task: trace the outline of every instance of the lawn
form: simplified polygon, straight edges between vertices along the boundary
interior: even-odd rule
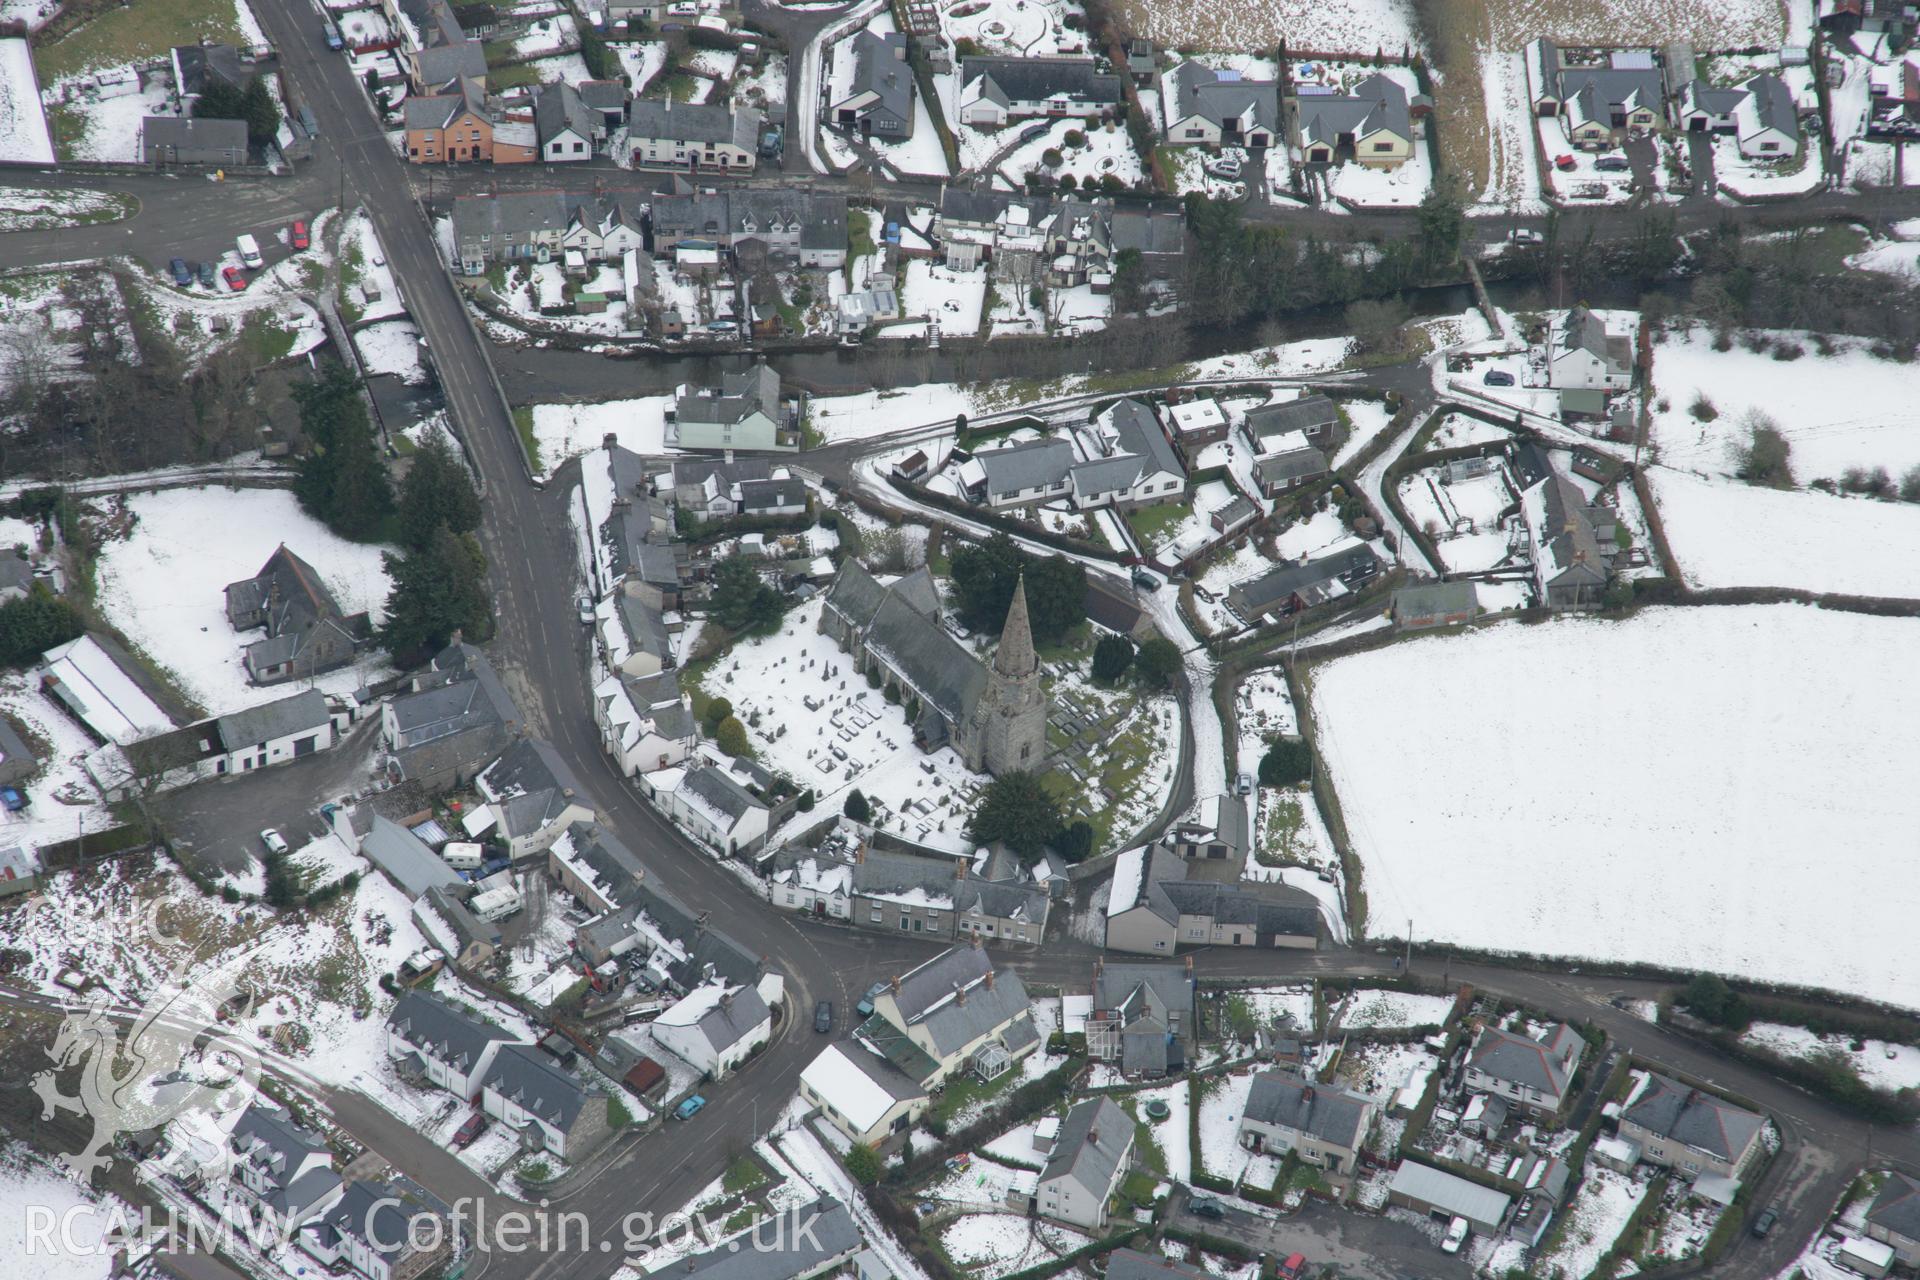
[[[1191,515],[1191,507],[1186,504],[1163,504],[1130,509],[1126,514],[1127,522],[1145,548],[1151,551],[1167,538],[1172,530]]]
[[[536,86],[541,83],[538,71],[531,64],[523,63],[518,65],[503,67],[490,67],[487,79],[490,88],[496,91],[532,86]]]
[[[62,78],[98,68],[117,66],[165,55],[175,45],[190,45],[205,40],[235,44],[248,44],[231,3],[209,3],[205,0],[137,0],[127,7],[112,9],[46,46],[33,50],[40,81],[44,87]]]

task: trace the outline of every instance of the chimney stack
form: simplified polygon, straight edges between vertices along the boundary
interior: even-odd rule
[[[995,971],[989,969],[985,974],[983,979],[985,987],[989,992],[995,989]]]
[[[964,985],[956,984],[954,991],[955,1003],[957,1007],[964,1007],[966,1000],[966,989]]]
[[[893,996],[898,997],[900,990],[900,978],[896,975],[891,977],[889,983],[890,991]]]

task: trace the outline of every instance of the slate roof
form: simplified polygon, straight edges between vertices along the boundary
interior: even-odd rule
[[[1057,437],[1047,438],[1014,446],[980,451],[973,456],[987,477],[987,490],[990,495],[1013,494],[1023,490],[1050,487],[1065,480],[1075,461],[1072,443]]]
[[[935,901],[928,904],[946,909],[956,906],[953,900],[958,887],[954,872],[956,862],[950,858],[929,857],[908,851],[868,849],[864,857],[853,865],[851,879],[854,892],[870,896],[897,895],[919,891]]]
[[[371,815],[371,825],[361,840],[360,851],[373,865],[387,875],[411,898],[419,895],[434,887],[453,887],[462,883],[459,876],[421,840],[403,826],[377,813]]]
[[[1700,112],[1714,116],[1730,116],[1745,98],[1746,94],[1742,88],[1714,86],[1710,81],[1696,79],[1686,84],[1682,97],[1682,113]]]
[[[866,647],[885,658],[923,701],[931,705],[950,724],[962,724],[979,700],[988,682],[987,672],[977,658],[958,643],[936,619],[919,610],[901,593],[889,592],[866,632]]]
[[[241,614],[264,613],[268,636],[303,629],[324,618],[341,616],[342,610],[316,569],[282,543],[255,576],[226,585],[224,595],[230,620]]]
[[[1317,938],[1321,916],[1310,895],[1290,889],[1284,896],[1269,889],[1270,896],[1207,881],[1161,881],[1152,888],[1170,904],[1177,914],[1208,918],[1219,924],[1248,926],[1257,934]]]
[[[764,458],[745,458],[729,461],[720,458],[677,461],[672,466],[671,477],[673,486],[677,488],[703,485],[710,479],[714,479],[722,490],[729,489],[735,483],[769,480],[772,474],[772,463]]]
[[[717,1002],[700,1017],[696,1024],[716,1053],[723,1052],[751,1034],[770,1018],[770,1009],[752,984],[737,989],[726,1002]]]
[[[1313,1084],[1285,1071],[1271,1070],[1255,1074],[1244,1112],[1244,1119],[1300,1132],[1349,1150],[1357,1150],[1363,1140],[1369,1102],[1365,1098],[1325,1084]]]
[[[380,1183],[349,1182],[342,1198],[320,1221],[337,1235],[364,1241],[370,1251],[390,1264],[401,1257],[409,1248],[408,1235],[411,1215],[393,1188]]]
[[[953,901],[956,912],[1041,924],[1046,920],[1050,905],[1050,897],[1046,890],[1033,883],[1020,884],[969,877],[953,883]]]
[[[1747,136],[1759,129],[1773,129],[1797,140],[1800,136],[1797,112],[1792,93],[1778,76],[1758,74],[1742,86],[1747,98],[1738,105],[1743,116],[1749,117],[1755,128],[1743,128],[1742,133]]]
[[[1762,1117],[1713,1095],[1689,1087],[1656,1072],[1638,1101],[1623,1114],[1623,1121],[1632,1122],[1651,1132],[1731,1162],[1738,1157],[1764,1122]]]
[[[1108,961],[1096,971],[1092,987],[1093,1008],[1097,1011],[1121,1009],[1134,1000],[1142,988],[1150,989],[1160,1004],[1174,1014],[1190,1015],[1193,1007],[1193,989],[1189,971],[1181,964],[1117,963]]]
[[[570,1130],[591,1095],[578,1079],[560,1069],[546,1053],[534,1046],[525,1044],[507,1044],[497,1052],[482,1082],[483,1086],[532,1113],[563,1132]]]
[[[1039,1177],[1043,1183],[1062,1178],[1071,1179],[1096,1197],[1103,1196],[1111,1189],[1135,1138],[1135,1123],[1119,1106],[1105,1096],[1076,1103],[1065,1115],[1052,1151]]]
[[[727,771],[716,766],[707,765],[687,772],[680,787],[735,823],[746,814],[757,808],[763,809],[768,807]]]
[[[37,772],[39,765],[32,750],[25,740],[7,719],[0,717],[0,783],[13,783],[21,781]]]
[[[478,80],[468,78],[454,81],[455,92],[409,96],[403,106],[403,124],[407,130],[423,130],[444,129],[462,115],[470,112],[486,119],[484,95],[480,90]]]
[[[502,834],[512,837],[543,829],[575,802],[589,808],[596,808],[579,783],[571,768],[550,744],[540,739],[522,738],[511,744],[501,756],[484,770],[477,780],[483,795],[499,805]]]
[[[863,28],[854,37],[854,72],[848,97],[874,93],[878,99],[863,110],[863,114],[885,117],[905,126],[913,120],[914,78],[905,57],[906,38],[898,32],[879,33]]]
[[[484,1054],[488,1044],[510,1042],[513,1036],[498,1026],[480,1021],[453,1008],[438,997],[416,990],[401,993],[385,1024],[409,1044],[429,1049],[437,1059],[448,1062],[464,1072],[471,1070]]]
[[[1531,1088],[1551,1096],[1564,1096],[1572,1070],[1561,1061],[1562,1055],[1573,1052],[1578,1042],[1577,1034],[1564,1024],[1555,1023],[1545,1042],[1489,1025],[1484,1027],[1476,1039],[1467,1064],[1496,1079]]]
[[[807,489],[802,479],[786,478],[742,482],[741,487],[741,512],[749,513],[795,506],[804,506],[807,501]]]
[[[1098,73],[1094,59],[1083,57],[1036,58],[983,56],[962,58],[960,80],[963,90],[981,77],[989,83],[980,87],[982,95],[1004,106],[1014,102],[1040,102],[1059,96],[1081,102],[1118,103],[1122,94],[1118,77]]]
[[[1125,453],[1141,460],[1143,474],[1158,471],[1184,477],[1185,469],[1153,411],[1139,401],[1129,398],[1112,405],[1096,419],[1096,429],[1110,431],[1114,438],[1113,447],[1116,454]],[[1097,459],[1075,467],[1076,473],[1101,465]],[[1076,487],[1083,487],[1076,476]]]
[[[631,103],[628,128],[630,136],[637,139],[677,140],[692,143],[731,143],[751,153],[755,153],[761,113],[744,109],[736,111],[726,104],[675,103],[665,100],[636,99]]]
[[[757,364],[747,371],[723,374],[720,386],[716,389],[686,387],[676,400],[675,413],[679,422],[732,424],[740,422],[757,410],[778,422],[779,418],[780,381],[777,373],[765,364]]]
[[[1570,101],[1584,94],[1589,100],[1589,117],[1608,125],[1612,111],[1645,108],[1659,114],[1663,110],[1665,86],[1660,71],[1655,68],[1618,68],[1604,67],[1561,67],[1556,76],[1558,95],[1562,101]]]
[[[1884,1184],[1867,1212],[1867,1222],[1910,1240],[1920,1240],[1920,1181],[1898,1171],[1890,1171]]]
[[[1175,121],[1191,115],[1199,115],[1218,126],[1251,114],[1253,127],[1263,127],[1270,132],[1276,130],[1278,117],[1278,87],[1276,82],[1248,80],[1221,73],[1189,59],[1170,72],[1175,104],[1167,113],[1168,121]]]
[[[570,128],[590,147],[594,132],[594,117],[572,85],[562,83],[542,85],[534,94],[534,114],[538,140],[543,148]]]
[[[304,1176],[292,1177],[294,1171],[316,1154],[331,1164],[331,1151],[318,1134],[297,1124],[287,1110],[264,1100],[257,1100],[244,1108],[229,1137],[234,1152],[259,1167],[274,1190],[264,1199],[280,1215],[297,1217],[340,1184],[340,1177],[327,1167],[309,1170]]]
[[[141,142],[150,159],[157,148],[168,147],[190,150],[212,149],[237,151],[244,154],[247,147],[246,123],[238,120],[163,116],[145,116],[141,123]]]
[[[1413,140],[1407,92],[1395,81],[1377,73],[1360,82],[1349,96],[1301,97],[1298,106],[1298,131],[1303,140],[1337,146],[1343,135],[1349,135],[1356,142],[1383,130],[1409,141]]]
[[[1257,438],[1263,435],[1299,430],[1304,432],[1333,425],[1338,421],[1335,405],[1327,396],[1315,394],[1284,403],[1263,405],[1248,411],[1245,419],[1248,430]]]
[[[422,896],[424,903],[454,933],[456,943],[462,949],[475,943],[497,949],[503,936],[497,926],[474,915],[464,903],[440,886],[427,889]]]
[[[443,85],[458,79],[485,79],[488,73],[484,48],[480,41],[468,39],[452,43],[431,46],[418,52],[417,63],[420,82],[429,85]]]
[[[671,1267],[675,1275],[695,1280],[794,1280],[822,1272],[863,1248],[863,1239],[847,1207],[826,1197],[763,1221],[705,1251]]]
[[[1477,596],[1474,584],[1470,581],[1428,583],[1400,589],[1394,593],[1392,609],[1396,618],[1413,618],[1477,612]]]
[[[222,745],[229,753],[248,746],[262,745],[283,737],[328,725],[331,719],[325,695],[316,689],[308,689],[284,698],[218,717],[216,723]]]
[[[949,997],[956,986],[969,986],[981,980],[993,967],[991,958],[984,949],[961,946],[950,948],[913,969],[899,979],[899,990],[893,997],[902,1017],[909,1023],[916,1021],[937,1003]]]

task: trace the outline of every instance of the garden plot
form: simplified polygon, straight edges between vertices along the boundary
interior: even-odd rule
[[[1132,1102],[1135,1119],[1147,1129],[1153,1144],[1164,1159],[1164,1170],[1152,1169],[1150,1159],[1144,1152],[1140,1158],[1149,1162],[1149,1168],[1158,1176],[1184,1181],[1190,1177],[1191,1157],[1190,1092],[1185,1082],[1181,1082],[1128,1095],[1125,1100]],[[1148,1113],[1149,1105],[1156,1102],[1166,1105],[1167,1116],[1156,1121]]]
[[[543,404],[530,406],[531,431],[540,452],[536,469],[543,480],[572,456],[600,447],[608,433],[616,437],[617,444],[638,453],[656,455],[677,453],[665,444],[665,410],[672,402],[671,396],[653,396],[591,404]]]
[[[0,23],[21,22],[30,33],[35,31],[58,12],[60,6],[57,0],[0,0]]]
[[[1535,162],[1532,132],[1532,110],[1524,53],[1482,46],[1475,50],[1484,102],[1488,154],[1485,186],[1479,197],[1484,210],[1518,216],[1543,211],[1540,170]],[[1451,102],[1449,115],[1458,114]]]
[[[562,83],[576,85],[592,77],[583,58],[577,52],[551,55],[520,64],[530,70],[541,84],[555,84]],[[702,80],[701,85],[709,83]]]
[[[1723,1210],[1719,1206],[1692,1194],[1688,1183],[1675,1181],[1666,1192],[1667,1206],[1660,1211],[1660,1218],[1648,1241],[1647,1256],[1653,1263],[1684,1262],[1698,1254],[1720,1219]]]
[[[25,38],[0,39],[0,162],[51,164],[55,159],[53,144],[39,94],[30,45]]]
[[[342,228],[339,247],[342,291],[355,322],[382,319],[405,314],[405,307],[371,220],[363,210],[356,210]]]
[[[580,38],[571,14],[561,13],[552,17],[542,18],[531,23],[523,34],[514,39],[511,46],[513,59],[532,59],[579,50]]]
[[[1904,758],[1883,748],[1920,715],[1920,690],[1907,676],[1920,622],[1785,606],[1649,609],[1624,622],[1563,618],[1535,627],[1506,624],[1456,636],[1429,637],[1330,662],[1310,673],[1322,760],[1337,793],[1378,919],[1412,921],[1417,937],[1505,951],[1629,960],[1825,987],[1910,1006],[1920,1004],[1920,937],[1904,926],[1904,904],[1884,891],[1884,860],[1920,817]],[[1583,723],[1583,750],[1563,760],[1513,726],[1508,707],[1550,704]],[[1847,653],[1845,663],[1809,664],[1807,654]],[[1607,674],[1606,682],[1568,682],[1572,670]],[[1620,883],[1654,886],[1659,891],[1622,898]],[[1819,938],[1818,946],[1780,946],[1781,937]],[[1447,744],[1425,734],[1407,734],[1408,724],[1430,726]],[[1628,679],[1631,699],[1602,688]]]
[[[1431,438],[1429,448],[1436,450],[1512,439],[1511,431],[1464,414],[1450,414],[1441,421]]]
[[[988,275],[985,267],[969,272],[956,271],[925,259],[913,259],[907,263],[900,295],[902,315],[923,318],[945,336],[972,336],[978,332],[988,287]],[[882,333],[896,336],[917,336],[925,332],[927,323],[888,325]]]
[[[1268,987],[1233,992],[1228,997],[1230,1007],[1236,1002],[1243,1003],[1247,1013],[1260,1026],[1271,1027],[1283,1025],[1293,1028],[1302,1035],[1311,1035],[1316,1023],[1312,988],[1307,986]]]
[[[1343,1003],[1337,1021],[1342,1029],[1408,1029],[1441,1026],[1452,1016],[1455,1001],[1449,997],[1379,988],[1363,988],[1352,991]]]
[[[1378,400],[1350,399],[1341,402],[1339,406],[1346,416],[1348,424],[1348,437],[1332,459],[1332,465],[1337,468],[1344,465],[1358,455],[1361,450],[1387,427],[1393,416],[1384,402]]]
[[[667,62],[667,46],[662,40],[629,43],[620,43],[612,46],[619,58],[622,69],[631,81],[631,93],[639,96],[665,67]]]
[[[1808,137],[1793,157],[1783,160],[1754,159],[1741,155],[1736,138],[1728,134],[1718,134],[1713,141],[1715,182],[1731,196],[1749,198],[1805,195],[1820,188],[1825,181],[1817,140]]]
[[[1250,1091],[1253,1075],[1249,1070],[1221,1076],[1196,1078],[1191,1081],[1194,1096],[1198,1100],[1200,1148],[1194,1174],[1204,1173],[1236,1184],[1254,1155],[1238,1143],[1238,1128]]]
[[[353,340],[365,371],[370,375],[390,374],[411,385],[425,384],[429,377],[423,358],[420,333],[408,320],[387,320],[370,325],[353,334]]]
[[[731,93],[734,103],[763,109],[785,103],[788,95],[788,69],[785,55],[776,53],[768,56],[760,67],[752,70],[750,74],[736,76],[732,84]]]
[[[950,0],[941,19],[943,32],[949,42],[970,41],[983,53],[1038,57],[1087,53],[1083,7],[1068,0]]]
[[[1362,1042],[1349,1044],[1341,1058],[1337,1074],[1357,1091],[1390,1103],[1394,1097],[1411,1084],[1420,1084],[1440,1065],[1437,1055],[1420,1043]]]
[[[259,632],[235,633],[226,619],[223,589],[228,583],[254,576],[282,542],[314,567],[346,613],[368,611],[378,623],[391,585],[382,563],[383,546],[346,542],[302,511],[288,490],[189,488],[130,495],[122,500],[134,520],[126,535],[107,541],[98,563],[98,603],[104,616],[212,715],[289,696],[290,687],[250,685],[242,661],[243,646],[261,637]],[[356,664],[317,676],[313,685],[329,692],[345,692],[366,684],[385,668],[384,658],[371,655]]]
[[[1054,1223],[1004,1213],[964,1215],[937,1229],[941,1249],[964,1274],[982,1278],[1001,1276],[1049,1262],[1093,1242],[1094,1238]]]
[[[1255,177],[1246,166],[1248,153],[1236,148],[1225,149],[1219,157],[1200,147],[1164,146],[1159,151],[1168,170],[1173,192],[1179,195],[1202,194],[1216,200],[1239,201],[1247,195],[1247,182]],[[1238,176],[1230,178],[1218,162],[1227,157],[1240,159],[1242,167]]]
[[[1236,50],[1272,48],[1284,39],[1291,48],[1325,53],[1418,50],[1424,46],[1411,5],[1403,0],[1369,0],[1353,6],[1328,6],[1305,0],[1195,0],[1178,6],[1149,0],[1124,0],[1115,13],[1122,28],[1149,38],[1164,47]]]
[[[1671,548],[1685,580],[1695,588],[1769,586],[1869,596],[1920,597],[1920,506],[1811,491],[1776,490],[1723,479],[1707,479],[1655,466],[1647,474]]]
[[[973,793],[986,779],[968,770],[950,747],[928,755],[915,745],[903,708],[888,701],[854,669],[853,660],[816,629],[823,602],[816,598],[786,616],[777,634],[740,641],[705,672],[700,685],[709,696],[728,698],[747,729],[757,760],[816,793],[820,807],[837,811],[848,788],[859,787],[875,807],[875,823],[915,840],[953,849],[968,849],[964,835]]]
[[[137,6],[112,8],[37,51],[36,61],[43,85],[88,72],[165,59],[173,46],[203,43],[229,43],[245,48],[268,43],[244,0],[144,0]]]
[[[1427,138],[1416,136],[1413,157],[1393,168],[1374,168],[1351,162],[1332,166],[1324,172],[1328,192],[1336,199],[1357,208],[1410,208],[1418,206],[1432,187],[1431,155]]]
[[[1560,1236],[1557,1248],[1535,1260],[1534,1270],[1543,1275],[1588,1276],[1616,1242],[1648,1188],[1645,1184],[1589,1161],[1575,1199],[1563,1211],[1566,1219],[1557,1227]]]
[[[1471,572],[1490,569],[1508,561],[1512,538],[1500,515],[1517,502],[1502,467],[1490,475],[1444,484],[1444,471],[1433,469],[1415,473],[1401,481],[1400,496],[1410,519],[1432,539],[1449,572]]]
[[[1920,1047],[1871,1039],[1860,1041],[1861,1048],[1854,1050],[1852,1036],[1836,1033],[1821,1035],[1803,1027],[1765,1022],[1752,1024],[1741,1038],[1744,1043],[1790,1058],[1811,1059],[1840,1057],[1870,1087],[1891,1092],[1920,1087]]]
[[[1870,355],[1867,343],[1856,339],[1834,339],[1832,355],[1819,356],[1809,335],[1801,331],[1761,331],[1768,347],[1756,353],[1737,341],[1728,352],[1713,351],[1711,333],[1698,328],[1685,333],[1670,332],[1655,342],[1652,375],[1659,394],[1653,404],[1651,433],[1661,464],[1706,474],[1731,475],[1738,464],[1737,452],[1750,438],[1750,414],[1770,417],[1790,445],[1789,465],[1797,483],[1840,477],[1848,467],[1885,467],[1896,479],[1920,462],[1920,399],[1912,395],[1912,367]],[[1803,350],[1799,359],[1783,360],[1772,358],[1780,343]]]
[[[946,1174],[920,1191],[920,1199],[977,1211],[1009,1208],[1009,1198],[1015,1194],[1032,1194],[1037,1184],[1037,1169],[1047,1161],[1044,1154],[1037,1155],[1031,1148],[1032,1127],[1023,1125],[1028,1141],[1028,1149],[1013,1156],[1019,1163],[1006,1163],[975,1153],[960,1167],[950,1168]]]
[[[1071,176],[1080,189],[1093,189],[1102,186],[1110,178],[1132,188],[1144,180],[1144,169],[1127,130],[1114,124],[1102,125],[1095,121],[1058,121],[1053,128],[1015,149],[1003,160],[1000,168],[1016,182],[1023,182],[1026,174],[1040,171],[1057,179]],[[1059,152],[1062,161],[1056,166],[1048,166],[1043,159],[1049,150]],[[1081,146],[1070,145],[1067,135],[1071,133],[1085,140]]]
[[[376,44],[386,44],[394,39],[392,30],[381,10],[376,7],[367,7],[338,14],[337,22],[342,38],[349,49],[359,49]]]

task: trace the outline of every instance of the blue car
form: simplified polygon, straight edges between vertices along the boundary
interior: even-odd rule
[[[686,1099],[677,1106],[674,1112],[674,1118],[683,1121],[689,1119],[703,1109],[706,1104],[704,1097],[696,1094]]]
[[[193,274],[184,258],[174,257],[169,264],[171,273],[175,284],[181,287],[189,287],[193,282]]]

